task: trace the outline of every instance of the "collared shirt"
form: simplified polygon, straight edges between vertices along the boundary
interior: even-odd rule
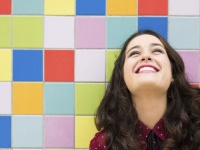
[[[155,125],[153,129],[151,129],[143,123],[140,121],[138,121],[136,128],[139,132],[137,133],[139,133],[138,138],[141,144],[141,150],[146,150],[147,148],[147,139],[150,132],[153,131],[155,135],[159,138],[160,138],[161,141],[165,141],[165,140],[167,136],[167,131],[164,125],[164,120],[163,118],[159,120],[159,122]],[[154,138],[154,144],[155,150],[159,150],[159,147],[157,142]]]
[[[136,130],[138,130],[138,138],[140,142],[141,148],[141,150],[146,150],[147,148],[147,139],[150,132],[151,131],[152,131],[162,140],[160,141],[165,141],[165,140],[167,136],[167,131],[165,127],[164,126],[164,122],[163,118],[153,127],[155,128],[151,129],[143,123],[140,121],[139,120],[136,126]],[[106,144],[105,140],[106,138],[106,134],[104,130],[101,131],[95,134],[94,138],[90,141],[90,150],[106,150]],[[154,144],[155,150],[158,150],[158,144],[154,138]]]

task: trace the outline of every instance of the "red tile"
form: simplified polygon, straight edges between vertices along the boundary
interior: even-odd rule
[[[168,15],[168,0],[138,0],[138,15]]]
[[[74,81],[74,51],[72,50],[45,50],[44,60],[45,60],[44,64],[45,76],[45,81],[65,81],[70,82]]]
[[[11,15],[11,0],[0,0],[0,14],[3,15]]]

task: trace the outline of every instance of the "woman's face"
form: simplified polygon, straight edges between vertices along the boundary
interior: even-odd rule
[[[172,80],[172,71],[169,59],[166,51],[163,45],[160,40],[156,37],[151,35],[145,34],[143,35],[138,36],[131,40],[127,47],[125,52],[124,73],[124,79],[127,86],[129,90],[132,94],[137,94],[137,92],[142,92],[145,90],[155,90],[155,92],[160,91],[166,93],[169,86]]]

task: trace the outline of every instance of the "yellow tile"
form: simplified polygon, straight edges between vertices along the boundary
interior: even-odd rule
[[[118,16],[123,15],[121,16],[126,15],[136,15],[137,13],[137,4],[136,0],[107,0],[107,15],[120,15]]]
[[[94,123],[94,116],[76,116],[75,129],[75,148],[89,148],[89,145],[90,141],[94,136],[97,131]]]
[[[11,81],[12,79],[12,51],[10,50],[0,50],[0,81]]]
[[[41,83],[13,83],[13,113],[16,114],[43,114],[43,84]]]
[[[44,14],[47,15],[75,15],[75,0],[45,0],[44,3]]]

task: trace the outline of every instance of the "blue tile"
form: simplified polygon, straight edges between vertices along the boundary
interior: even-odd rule
[[[30,15],[43,15],[44,13],[44,1],[42,0],[13,0],[13,14]]]
[[[169,17],[169,27],[168,31],[169,37],[169,41],[173,48],[174,47],[176,49],[199,49],[199,43],[200,39],[199,34],[199,18],[195,17]]]
[[[13,80],[16,81],[42,81],[43,79],[43,54],[42,50],[14,50],[13,53]]]
[[[12,123],[12,146],[16,148],[42,148],[43,146],[43,117],[41,116],[32,116],[28,115],[30,116],[13,116]]]
[[[107,48],[121,48],[126,39],[135,32],[137,31],[137,21],[136,17],[108,17],[107,20]]]
[[[163,36],[166,40],[168,39],[167,32],[168,34],[167,28],[168,30],[168,21],[167,17],[139,17],[138,20],[138,30],[142,30],[149,29],[154,31],[158,33]]]
[[[105,0],[76,0],[76,14],[79,15],[105,15],[105,12],[106,4]]]
[[[44,87],[45,91],[44,93],[45,105],[45,114],[51,115],[54,114],[65,115],[69,115],[74,114],[74,83],[45,83]]]
[[[11,117],[9,116],[0,116],[0,148],[11,148]]]

